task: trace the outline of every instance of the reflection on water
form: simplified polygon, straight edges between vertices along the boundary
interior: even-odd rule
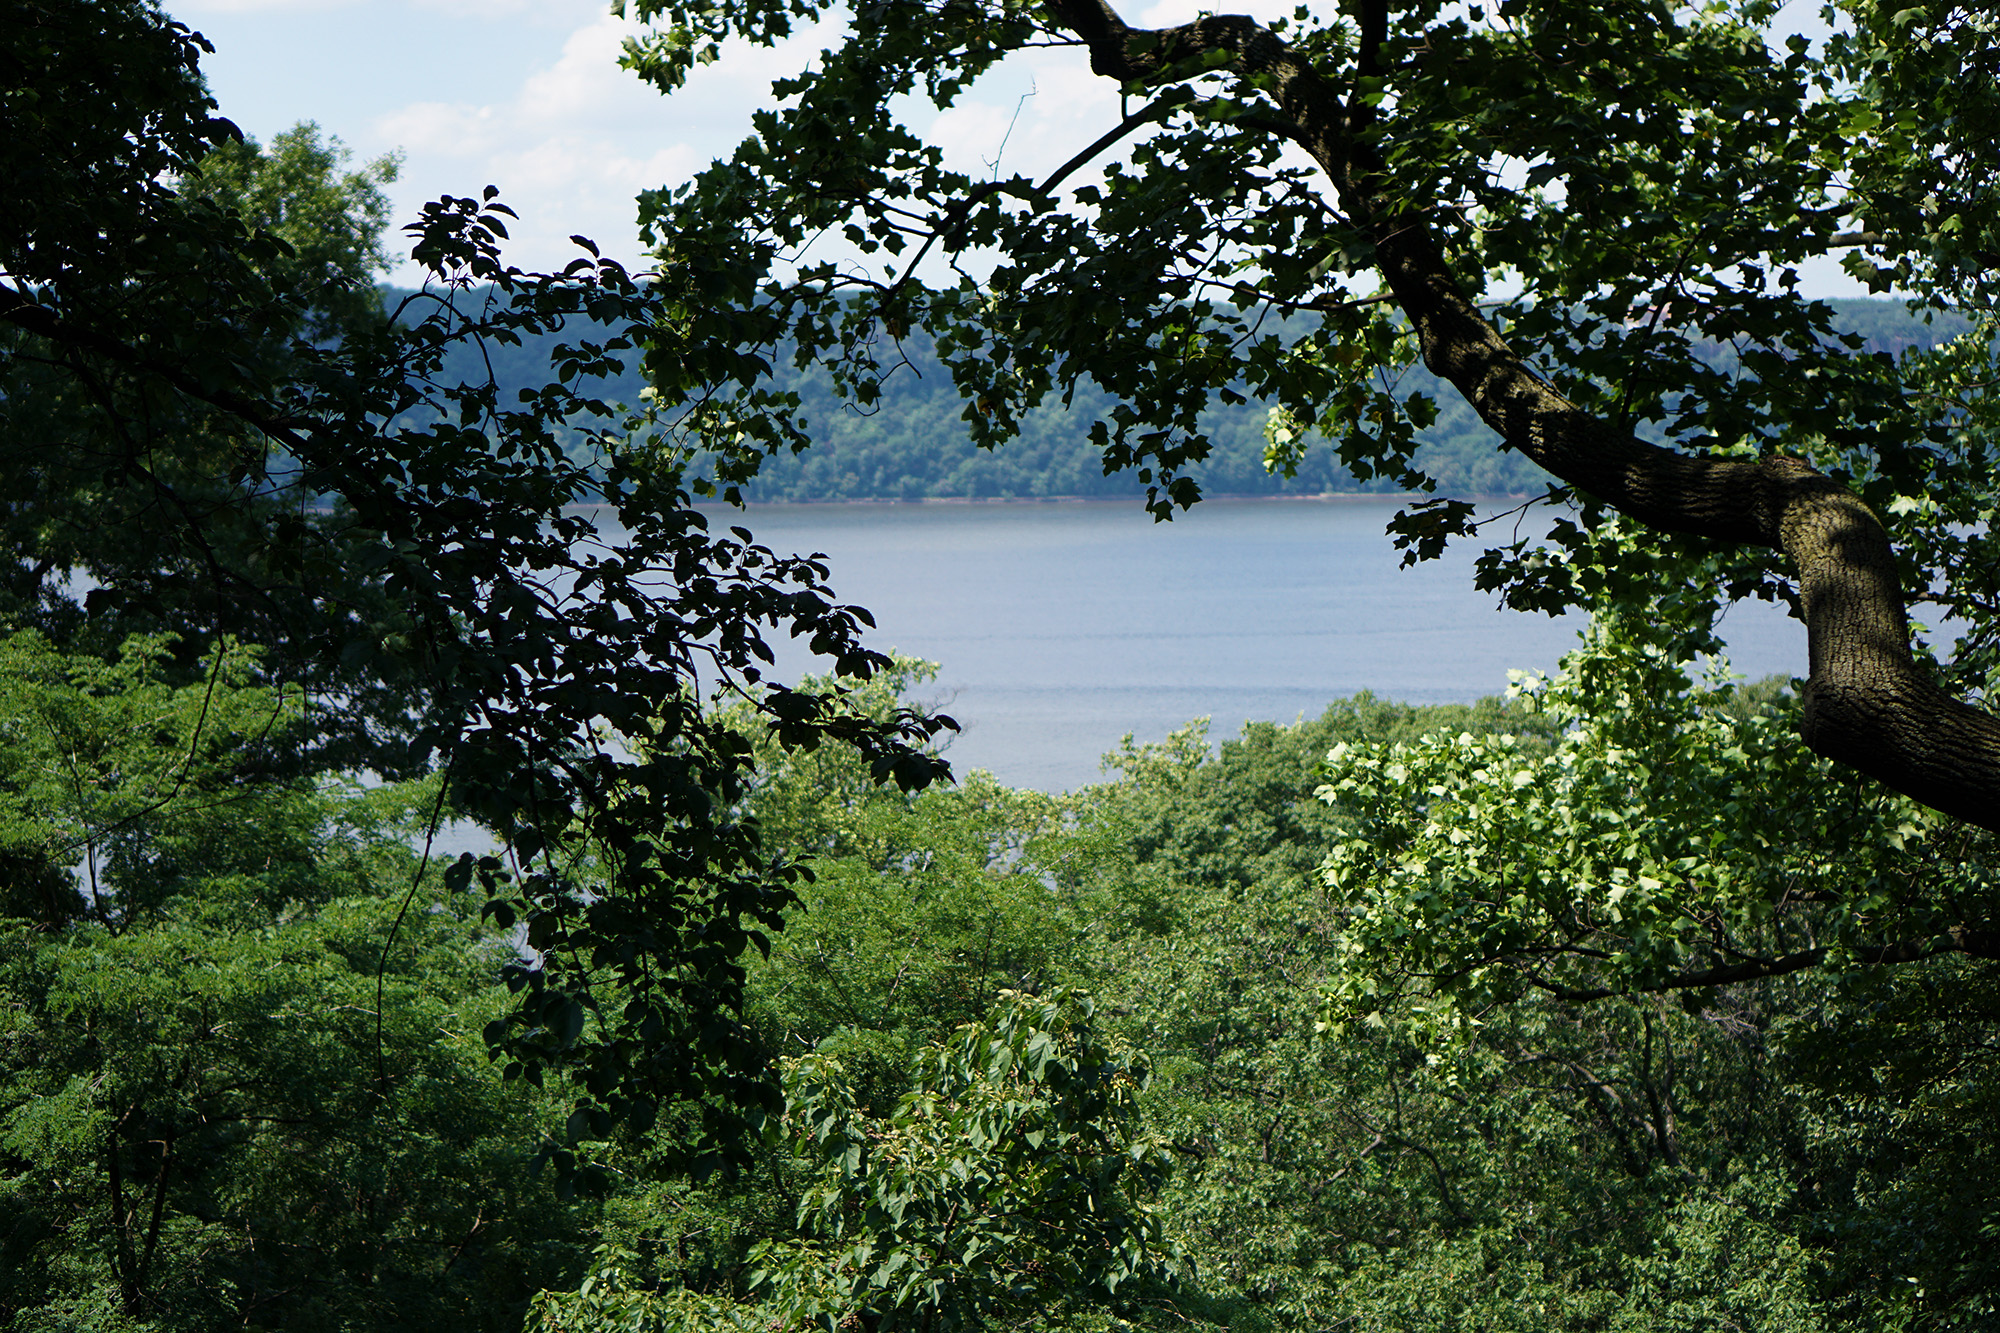
[[[1462,701],[1504,690],[1509,668],[1552,670],[1582,623],[1507,612],[1471,585],[1472,548],[1406,571],[1382,530],[1397,501],[1206,501],[1170,524],[1154,524],[1139,506],[1118,503],[763,506],[711,515],[717,526],[740,523],[779,553],[827,553],[839,598],[869,608],[879,626],[869,642],[942,663],[936,696],[965,729],[948,751],[956,769],[985,768],[1010,785],[1062,790],[1097,778],[1100,758],[1126,731],[1153,742],[1196,716],[1212,717],[1211,735],[1226,738],[1248,719],[1292,720],[1360,690],[1414,703]],[[1805,670],[1804,630],[1777,608],[1757,604],[1734,607],[1724,625],[1736,670],[1753,678]],[[799,644],[777,646],[782,678],[816,668]]]

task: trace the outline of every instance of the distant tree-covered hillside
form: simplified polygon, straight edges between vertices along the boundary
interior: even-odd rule
[[[887,377],[880,401],[865,412],[839,400],[824,369],[780,366],[779,373],[804,401],[816,439],[810,451],[773,458],[743,494],[752,502],[949,499],[1137,498],[1146,487],[1129,473],[1104,476],[1099,451],[1086,437],[1090,423],[1108,416],[1114,400],[1094,387],[1079,391],[1069,408],[1051,403],[1028,415],[1017,438],[998,451],[973,446],[963,422],[968,408],[928,346],[911,339],[901,349],[907,362]],[[1356,481],[1328,447],[1313,449],[1291,479],[1264,470],[1266,408],[1256,402],[1212,408],[1206,420],[1215,448],[1193,473],[1207,496],[1309,495],[1397,490],[1391,480]],[[1506,449],[1456,393],[1440,393],[1433,377],[1419,367],[1394,386],[1399,398],[1418,391],[1437,398],[1439,419],[1423,433],[1417,461],[1449,495],[1536,494],[1548,483],[1545,472]],[[1929,347],[1965,331],[1964,321],[1944,315],[1927,322],[1897,300],[1834,301],[1842,326],[1866,340],[1863,351],[1891,353]],[[504,390],[530,385],[564,335],[551,335],[516,346],[484,348]],[[607,393],[635,403],[644,382],[633,356],[629,372],[605,385]],[[455,353],[467,363],[448,372],[471,377],[485,372],[470,361],[480,353],[466,347]]]

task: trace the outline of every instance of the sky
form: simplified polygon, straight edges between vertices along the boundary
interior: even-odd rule
[[[401,178],[389,191],[401,219],[440,194],[472,195],[492,183],[522,216],[508,260],[526,268],[559,267],[577,254],[568,236],[588,234],[609,254],[628,261],[638,256],[634,197],[643,189],[679,184],[749,135],[753,111],[769,102],[772,79],[796,73],[839,34],[829,25],[802,32],[777,49],[734,46],[669,100],[616,65],[621,41],[639,26],[612,16],[600,0],[168,0],[171,15],[208,37],[216,49],[202,64],[222,113],[261,142],[305,119],[340,138],[361,162],[392,151],[403,154]],[[1052,169],[1118,117],[1116,86],[1091,74],[1079,53],[1029,52],[972,98],[922,127],[953,163],[983,172],[997,160],[1008,172]],[[1191,17],[1196,6],[1169,0],[1140,16],[1155,24]],[[1282,13],[1290,4],[1261,1],[1254,7]]]
[[[167,0],[167,11],[213,42],[202,66],[222,112],[260,142],[308,119],[345,143],[360,163],[392,152],[402,154],[401,175],[389,191],[399,221],[413,218],[424,201],[446,194],[474,195],[491,183],[521,216],[506,258],[525,269],[558,269],[578,254],[568,237],[589,235],[608,255],[642,268],[634,199],[641,190],[679,184],[743,140],[774,79],[795,73],[839,36],[833,25],[800,32],[776,50],[734,45],[669,99],[617,66],[620,44],[638,25],[611,15],[604,0]],[[949,164],[977,174],[1049,172],[1118,119],[1116,86],[1090,73],[1080,51],[1052,50],[1020,53],[949,111],[913,127],[944,150]],[[1123,5],[1129,21],[1146,27],[1184,21],[1202,7],[1188,0]],[[1865,295],[1829,261],[1805,270],[1803,287],[1815,296]],[[1291,11],[1295,0],[1234,0],[1229,9],[1269,19]],[[419,272],[406,262],[390,280],[414,284]]]

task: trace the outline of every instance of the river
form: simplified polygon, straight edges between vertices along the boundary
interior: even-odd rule
[[[1383,530],[1397,499],[1319,501],[1207,501],[1168,524],[1155,524],[1136,503],[762,505],[712,514],[715,525],[742,524],[780,553],[826,553],[839,599],[869,608],[879,626],[870,642],[940,663],[940,677],[925,697],[963,724],[947,752],[956,769],[988,769],[1006,784],[1061,791],[1100,778],[1100,759],[1127,733],[1154,742],[1195,717],[1211,718],[1211,737],[1224,740],[1249,719],[1291,721],[1359,691],[1417,703],[1464,701],[1505,690],[1509,668],[1552,671],[1583,623],[1507,611],[1472,585],[1473,548],[1406,570]],[[1748,604],[1732,608],[1723,626],[1735,670],[1751,678],[1804,673],[1804,628],[1773,606]],[[802,647],[777,645],[781,679],[814,666]]]

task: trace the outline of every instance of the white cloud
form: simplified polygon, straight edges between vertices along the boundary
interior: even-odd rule
[[[670,100],[618,65],[623,40],[641,31],[640,25],[597,9],[568,28],[549,59],[532,62],[522,75],[472,99],[412,101],[376,112],[362,144],[369,152],[401,147],[408,158],[396,196],[399,215],[414,215],[423,201],[445,193],[468,195],[491,182],[523,217],[506,252],[509,262],[531,269],[558,268],[575,256],[570,234],[590,235],[611,256],[639,265],[635,197],[640,191],[683,183],[715,157],[726,157],[750,130],[753,111],[769,103],[772,79],[801,69],[838,33],[839,23],[823,23],[796,34],[774,49],[729,47],[720,61],[692,70],[686,86]],[[420,274],[406,265],[395,280],[413,282]]]
[[[534,13],[537,7],[535,0],[411,0],[415,7],[456,18],[475,19],[489,22],[497,18]]]
[[[1078,50],[1020,52],[980,78],[953,106],[938,114],[921,130],[926,141],[941,148],[947,166],[977,178],[1018,175],[1037,180],[1046,176],[1119,121],[1117,85],[1090,72],[1086,57]]]
[[[317,14],[335,10],[367,8],[374,0],[184,0],[172,6],[173,13],[183,21],[196,24],[211,16],[264,15],[276,16]],[[406,0],[411,8],[458,18],[489,20],[533,12],[533,0]]]
[[[567,236],[585,233],[628,264],[639,262],[635,194],[683,182],[714,158],[726,158],[752,129],[752,115],[771,104],[770,83],[809,67],[846,29],[844,15],[825,18],[771,48],[729,42],[715,63],[694,67],[678,94],[667,99],[617,64],[622,41],[640,27],[610,15],[601,0],[315,0],[186,0],[175,13],[207,30],[219,49],[208,65],[225,113],[263,139],[306,117],[345,140],[363,160],[398,148],[405,153],[404,171],[391,193],[399,219],[414,217],[424,202],[443,194],[470,195],[490,182],[523,217],[506,257],[525,268],[558,268],[575,255]],[[929,117],[921,104],[901,107],[954,168],[979,177],[1015,174],[1041,179],[1118,121],[1117,89],[1091,72],[1080,50],[1020,52],[983,78],[946,112]],[[1069,190],[1090,182],[1102,168],[1098,164],[1065,182]],[[419,272],[406,264],[395,279],[414,282]],[[391,46],[372,35],[394,31]]]
[[[409,159],[397,199],[400,213],[413,214],[422,201],[442,193],[467,194],[491,182],[522,216],[506,252],[509,262],[531,269],[559,268],[576,254],[570,234],[591,235],[608,253],[635,267],[640,263],[634,199],[639,190],[686,178],[708,155],[670,132],[659,94],[617,65],[621,42],[638,27],[601,11],[566,34],[552,62],[541,64],[490,102],[412,102],[377,115],[370,139],[405,149]],[[407,266],[396,279],[411,282],[419,275]]]
[[[306,14],[356,6],[365,0],[197,0],[197,2],[177,4],[172,8],[176,17],[199,28],[203,20],[212,16]]]
[[[515,100],[515,111],[525,124],[573,124],[606,121],[623,114],[639,115],[658,103],[657,93],[617,66],[624,40],[639,33],[641,25],[606,14],[569,35],[555,64],[528,77]]]
[[[494,107],[423,102],[412,104],[382,116],[376,122],[376,137],[390,141],[408,153],[426,155],[460,155],[488,150],[498,141],[500,127]]]
[[[927,141],[942,148],[946,167],[977,177],[1012,174],[1018,162],[1006,160],[1005,150],[1019,127],[1015,113],[989,102],[967,101],[938,114],[925,136]]]
[[[1128,21],[1139,28],[1158,28],[1187,23],[1205,14],[1215,14],[1216,10],[1195,0],[1162,0],[1151,7],[1140,12],[1137,18]],[[1229,6],[1229,14],[1243,14],[1266,22],[1280,18],[1289,18],[1296,5],[1296,0],[1237,0]]]

